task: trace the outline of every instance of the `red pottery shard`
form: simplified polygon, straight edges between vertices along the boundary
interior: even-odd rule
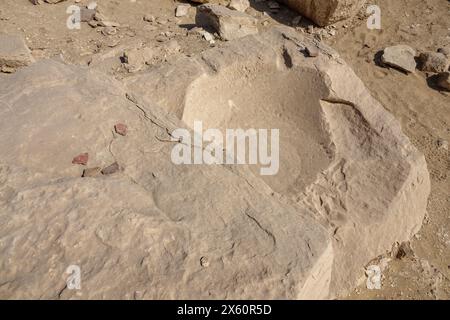
[[[127,126],[125,124],[119,123],[114,126],[116,127],[114,127],[117,134],[124,136],[127,134]]]
[[[89,156],[88,153],[83,153],[73,158],[72,163],[72,164],[87,165]]]

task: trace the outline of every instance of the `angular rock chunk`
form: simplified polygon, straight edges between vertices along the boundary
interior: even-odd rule
[[[207,5],[202,5],[197,8],[196,23],[201,27],[214,29],[220,36],[224,40],[231,40],[258,33],[257,20],[253,17],[242,12],[229,9],[220,5],[206,4]]]
[[[181,17],[186,16],[189,12],[189,10],[191,6],[188,4],[181,4],[179,5],[178,5],[175,12],[175,16],[177,17]]]
[[[415,50],[408,46],[404,45],[398,45],[385,48],[381,59],[383,63],[390,66],[401,70],[407,72],[411,73],[415,72],[416,66],[415,56],[416,54]]]
[[[34,62],[34,58],[32,57],[31,53],[24,40],[21,36],[16,35],[12,35],[0,34],[0,69],[6,69],[13,71],[18,68],[23,67],[29,65]]]
[[[83,172],[82,177],[96,177],[101,175],[101,170],[103,170],[99,167],[96,167],[92,168],[84,169]]]

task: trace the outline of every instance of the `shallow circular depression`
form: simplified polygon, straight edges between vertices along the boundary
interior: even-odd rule
[[[289,195],[294,195],[304,191],[305,187],[312,183],[320,172],[327,168],[333,159],[332,144],[319,101],[324,95],[326,88],[317,71],[309,69],[288,69],[280,70],[273,66],[264,66],[263,69],[237,68],[233,67],[212,76],[204,76],[196,80],[189,88],[186,96],[184,112],[182,119],[188,126],[192,127],[195,121],[201,120],[203,124],[203,130],[214,128],[220,129],[225,137],[225,129],[279,129],[280,136],[279,143],[279,170],[277,174],[272,176],[268,175],[261,177],[274,191]],[[251,169],[256,175],[260,175],[261,165],[251,165]]]

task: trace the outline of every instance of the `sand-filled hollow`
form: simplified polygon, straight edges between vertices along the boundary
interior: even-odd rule
[[[330,139],[323,116],[322,110],[319,100],[324,88],[321,78],[313,69],[279,69],[274,66],[267,65],[259,68],[244,68],[232,66],[213,76],[205,75],[196,80],[190,87],[187,92],[182,120],[189,126],[193,126],[194,121],[202,121],[204,130],[215,127],[225,133],[225,129],[279,129],[279,173],[273,176],[260,176],[275,191],[285,194],[294,194],[303,191],[305,187],[315,180],[317,174],[328,167],[333,157]],[[256,165],[251,169],[258,175],[260,166]]]

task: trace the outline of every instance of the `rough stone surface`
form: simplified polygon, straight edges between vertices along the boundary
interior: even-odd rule
[[[374,99],[353,72],[334,51],[309,38],[281,29],[235,41],[192,57],[184,57],[128,79],[125,87],[113,78],[82,67],[65,65],[52,61],[41,61],[0,81],[1,110],[0,163],[0,280],[0,298],[133,298],[152,299],[195,298],[258,299],[293,298],[330,298],[346,292],[355,285],[364,266],[374,257],[388,250],[394,242],[405,242],[421,227],[430,186],[425,160],[402,133],[399,123]],[[169,160],[172,147],[168,133],[179,127],[187,127],[196,118],[203,120],[206,127],[241,126],[260,128],[276,127],[290,135],[280,135],[280,171],[278,176],[263,178],[250,166],[175,165]],[[94,179],[81,178],[81,167],[71,165],[70,160],[81,150],[89,152],[91,168],[120,163],[121,171]],[[75,264],[81,267],[82,289],[79,294],[67,289],[63,275],[68,266]],[[111,129],[120,120],[133,128],[126,139],[111,135]],[[316,44],[319,54],[315,57],[304,57],[305,48]],[[227,112],[232,105],[237,107],[235,117]],[[27,89],[17,83],[28,83]],[[284,116],[278,117],[282,107]]]
[[[229,9],[220,5],[208,4],[197,7],[196,24],[202,27],[214,29],[220,36],[224,40],[231,40],[258,33],[257,23],[257,19],[245,13]]]
[[[304,16],[306,16],[320,26],[325,26],[351,17],[357,13],[362,7],[367,0],[280,0],[280,2],[284,3]]]
[[[32,57],[31,53],[22,37],[17,35],[10,35],[0,34],[0,71],[4,68],[13,71],[21,67],[26,66],[34,62],[34,58]]]
[[[416,54],[415,50],[408,46],[404,45],[398,45],[385,48],[381,59],[383,63],[390,66],[401,70],[406,72],[411,73],[415,72],[416,66],[415,56]]]
[[[313,105],[316,98],[326,114],[326,122],[331,127],[333,144],[340,150],[330,163],[327,159],[327,152],[315,155],[315,161],[302,168],[288,163],[301,163],[301,156],[291,150],[317,150],[312,141],[299,144],[282,135],[280,145],[284,145],[280,151],[282,164],[278,177],[263,180],[275,191],[295,197],[306,190],[307,195],[300,197],[307,208],[316,207],[314,216],[326,218],[330,213],[338,235],[333,267],[332,295],[351,287],[352,275],[358,274],[357,267],[363,265],[383,247],[388,250],[397,237],[406,239],[419,229],[425,211],[427,195],[429,191],[429,179],[424,158],[414,149],[401,132],[400,126],[370,95],[348,66],[338,58],[335,52],[307,38],[301,39],[285,31],[282,39],[292,37],[293,41],[285,41],[266,34],[231,43],[225,48],[210,50],[197,59],[184,59],[128,80],[128,85],[142,95],[145,101],[155,100],[170,113],[176,115],[190,126],[195,119],[201,119],[206,127],[220,128],[249,126],[250,118],[252,127],[277,127],[293,136],[302,136],[297,127],[305,127],[314,119],[305,115],[296,117],[297,101],[304,101],[308,105]],[[387,163],[396,158],[403,158],[403,147],[395,146],[384,161],[370,160],[377,153],[397,145],[396,140],[409,149],[410,155],[398,162],[414,162],[411,166],[404,163],[398,169],[410,177],[393,184],[390,171],[395,168]],[[325,75],[325,90],[322,97],[292,96],[291,86],[303,89],[299,92],[321,92],[318,82],[304,76],[304,82],[287,76],[296,70],[304,75],[317,69]],[[417,203],[397,203],[389,209],[383,207],[393,200],[392,195],[375,205],[373,198],[381,199],[387,189],[376,187],[377,183],[396,190],[413,201],[416,187],[421,196]],[[361,208],[366,200],[359,200],[351,206],[345,199],[343,208],[338,204],[344,195],[354,199],[361,197],[372,203],[370,213]],[[293,123],[273,116],[280,105],[287,106],[292,105],[293,115],[286,115]],[[346,181],[342,190],[324,194],[321,189],[337,183],[335,179]],[[319,51],[317,57],[307,58],[300,53],[315,45]],[[317,144],[328,145],[327,136],[317,132]],[[386,235],[375,240],[367,238],[368,230],[373,235],[379,233]],[[227,112],[231,106],[236,110],[247,110],[232,116]],[[242,70],[250,70],[245,77],[237,76]],[[317,178],[313,172],[325,172],[323,178]],[[346,257],[351,251],[355,260],[346,261]],[[362,174],[354,181],[347,175],[351,172],[356,176]],[[185,77],[180,80],[174,70],[178,70]],[[352,232],[351,221],[355,221],[357,231]],[[393,226],[401,226],[401,236]],[[374,220],[383,221],[380,225],[372,220],[375,216],[380,217]],[[354,159],[363,159],[367,167]],[[345,125],[351,126],[356,125],[354,129],[345,129]],[[390,127],[389,132],[385,132],[387,122]],[[354,146],[361,146],[362,150],[356,151]],[[378,172],[375,179],[370,172]],[[416,185],[416,178],[421,182]],[[359,120],[365,124],[358,125]],[[374,138],[382,131],[381,136]],[[416,215],[413,219],[410,212]]]

